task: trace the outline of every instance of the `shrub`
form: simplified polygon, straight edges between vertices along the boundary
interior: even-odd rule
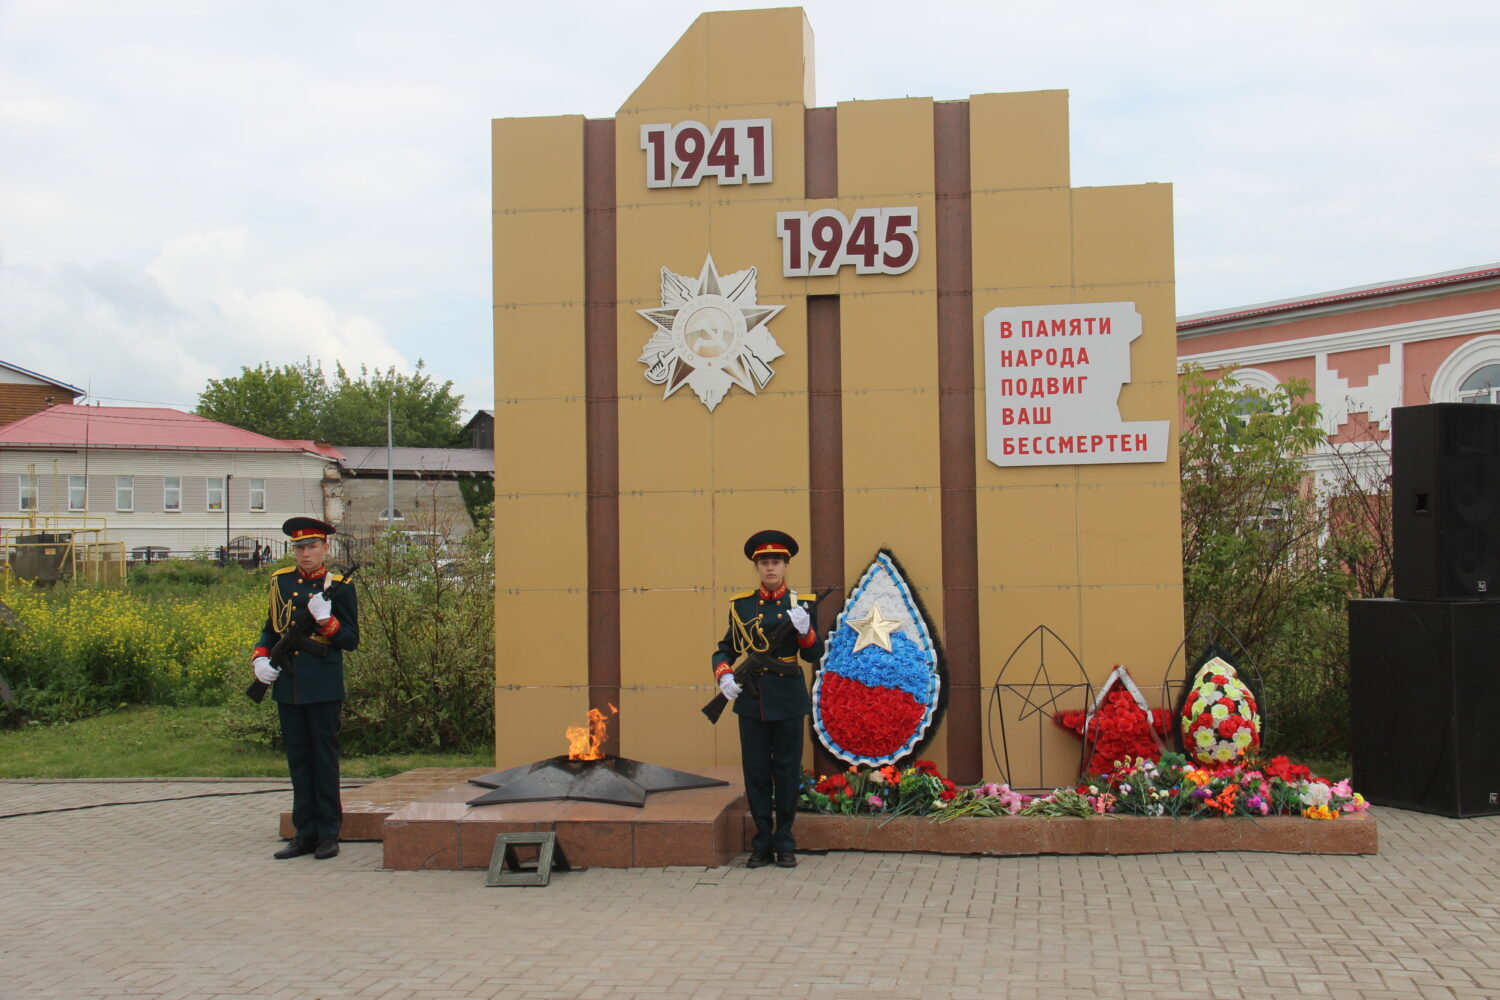
[[[145,596],[175,598],[198,595],[208,589],[261,592],[264,588],[264,573],[257,571],[248,571],[237,564],[221,566],[208,559],[168,559],[150,563],[139,563],[128,570],[127,585],[132,592]]]
[[[196,596],[172,601],[151,601],[127,591],[111,589],[56,588],[51,591],[19,584],[5,597],[22,628],[0,627],[0,669],[15,689],[17,705],[0,709],[0,724],[14,725],[26,720],[51,723],[81,718],[127,704],[209,705],[222,703],[234,688],[228,681],[244,673],[246,635],[263,612],[263,598],[250,591],[223,593],[216,588]]]
[[[491,523],[487,510],[461,544],[450,552],[438,530],[410,535],[388,531],[367,548],[357,579],[360,614],[360,650],[346,657],[346,700],[342,740],[351,753],[436,751],[482,749],[494,742],[494,621]]]
[[[1214,378],[1189,368],[1181,380],[1185,418],[1181,437],[1184,587],[1185,618],[1190,627],[1209,614],[1233,632],[1254,655],[1262,674],[1267,753],[1313,753],[1341,759],[1349,755],[1348,646],[1345,604],[1351,596],[1374,596],[1389,583],[1389,489],[1359,471],[1370,464],[1347,464],[1331,485],[1320,486],[1309,474],[1302,458],[1325,439],[1316,404],[1305,402],[1308,386],[1295,380],[1269,391],[1236,383],[1231,370]]]

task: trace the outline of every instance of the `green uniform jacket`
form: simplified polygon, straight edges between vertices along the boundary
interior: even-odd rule
[[[325,626],[323,634],[313,633],[311,639],[324,653],[300,650],[293,654],[293,669],[283,671],[272,687],[273,700],[290,704],[306,704],[345,700],[342,653],[356,649],[358,644],[357,598],[353,584],[341,582],[344,578],[335,573],[327,593],[336,625]],[[255,655],[267,655],[279,636],[275,628],[276,622],[289,623],[291,615],[303,609],[313,594],[323,590],[323,576],[305,578],[294,565],[272,573],[268,617],[258,640]]]
[[[745,633],[758,645],[766,643],[784,621],[791,602],[791,592],[785,589],[774,597],[758,589],[731,597],[727,630],[711,659],[716,678],[735,663],[745,651]],[[769,721],[788,719],[810,714],[811,706],[806,680],[800,667],[790,676],[763,674],[758,677],[760,693],[758,698],[748,691],[734,700],[734,711],[738,714]],[[794,630],[790,638],[768,652],[770,656],[795,664],[797,657],[814,664],[822,657],[823,644],[814,627],[806,637],[798,637]],[[799,599],[799,604],[811,613],[814,601]]]

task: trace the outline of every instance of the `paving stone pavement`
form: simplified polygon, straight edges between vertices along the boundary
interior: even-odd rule
[[[57,783],[0,782],[0,814],[33,813],[113,801],[174,800],[0,818],[0,995],[4,1000],[122,998],[369,998],[379,1000],[658,998],[950,998],[954,1000],[1171,997],[1494,998],[1500,987],[1500,818],[1456,820],[1380,809],[1381,854],[1369,858],[1227,854],[1012,859],[839,853],[804,857],[799,869],[679,868],[558,873],[548,888],[484,888],[484,873],[382,871],[380,844],[347,843],[338,859],[274,861],[276,817],[290,799],[282,784],[233,782]]]

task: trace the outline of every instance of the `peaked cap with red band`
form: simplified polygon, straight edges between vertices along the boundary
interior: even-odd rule
[[[763,556],[778,556],[788,560],[797,554],[799,547],[795,539],[784,532],[768,529],[754,533],[745,543],[744,551],[747,558],[753,560]]]
[[[335,532],[335,528],[329,523],[310,517],[300,516],[287,519],[282,526],[282,532],[290,537],[292,546],[296,546],[320,540],[324,541]]]

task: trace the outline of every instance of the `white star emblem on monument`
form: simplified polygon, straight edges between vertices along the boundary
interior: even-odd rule
[[[657,327],[639,360],[647,366],[646,378],[654,384],[665,385],[663,399],[687,384],[712,411],[735,384],[754,395],[775,375],[769,363],[784,354],[765,324],[785,307],[756,304],[756,267],[721,276],[709,254],[697,281],[662,268],[662,307],[636,310]]]

